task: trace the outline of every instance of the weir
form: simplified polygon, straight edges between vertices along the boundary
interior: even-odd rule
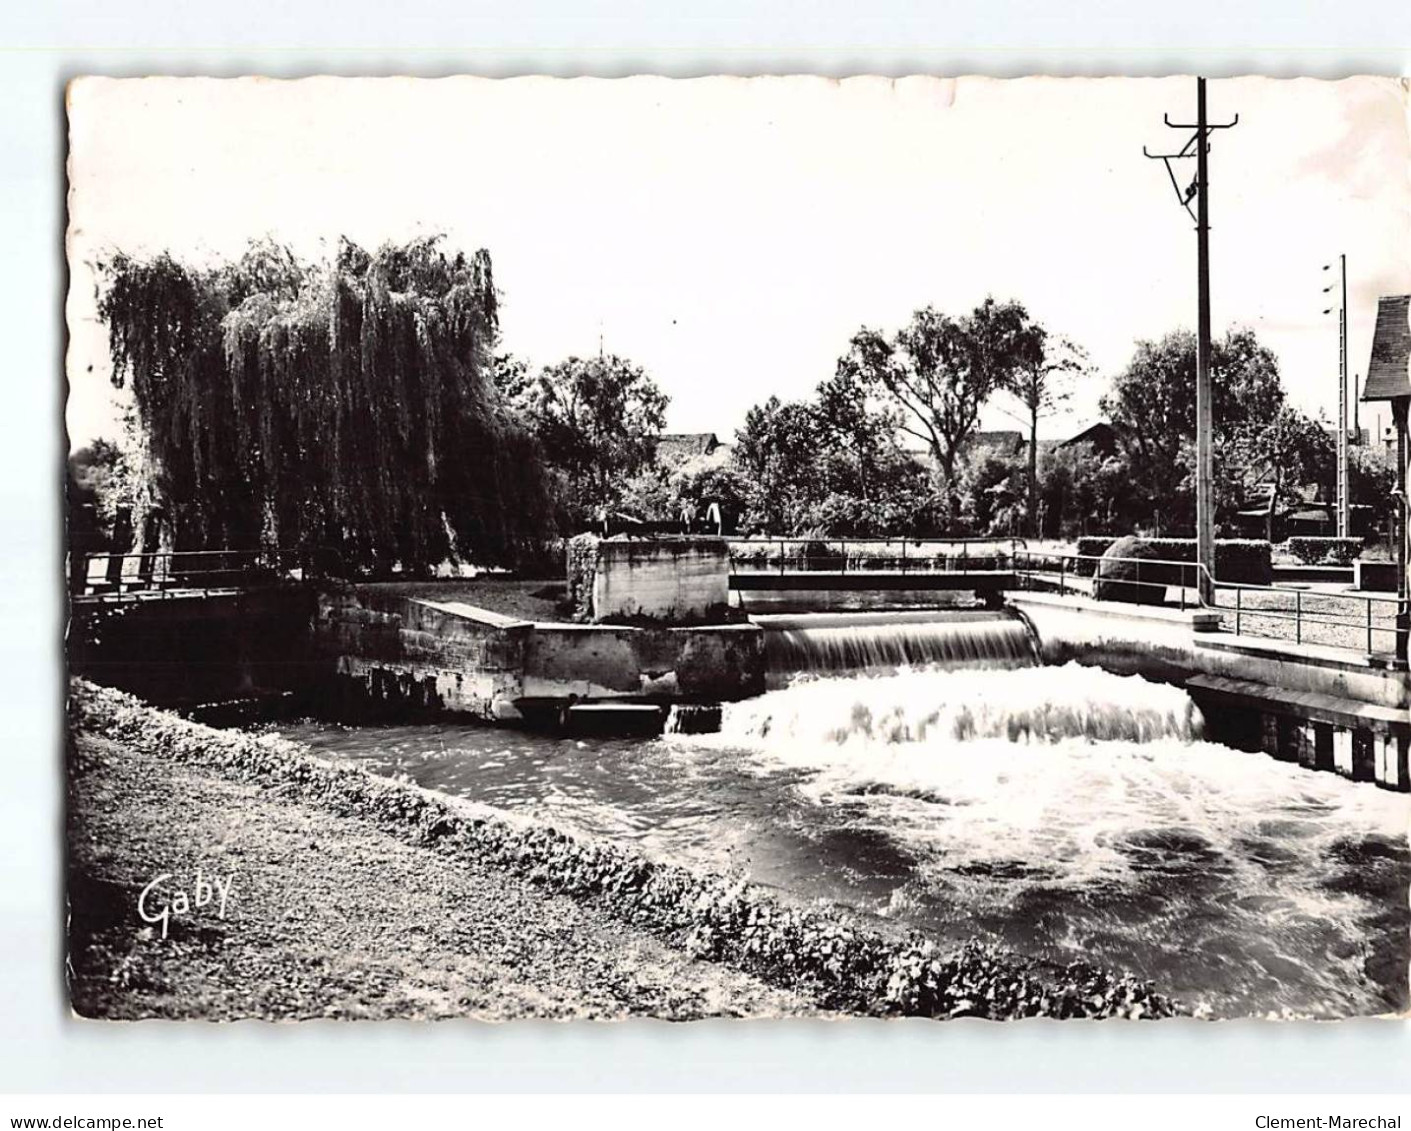
[[[1165,741],[1190,742],[1202,736],[1202,715],[1181,688],[1114,675],[1072,663],[1057,668],[1015,667],[1002,673],[983,666],[957,666],[944,673],[931,669],[849,676],[840,674],[800,681],[761,697],[723,706],[719,729],[726,742],[767,743],[771,750],[797,742],[806,758],[816,757],[819,748],[857,746],[919,749],[928,746],[934,758],[955,758],[958,745],[989,739],[1044,745],[1074,739],[1142,744]],[[859,765],[877,765],[876,752],[858,751]]]
[[[414,596],[395,584],[316,584],[218,595],[165,593],[121,604],[75,602],[70,654],[75,671],[141,694],[155,703],[185,707],[304,695],[315,714],[336,707],[393,721],[449,713],[498,722],[528,722],[589,731],[709,730],[718,724],[720,704],[753,698],[794,678],[923,669],[1054,667],[1072,662],[1181,687],[1201,708],[1214,741],[1411,792],[1411,688],[1406,675],[1357,652],[1221,632],[1219,612],[1125,605],[1073,594],[1008,591],[1002,609],[952,607],[968,587],[970,603],[995,597],[977,584],[997,580],[997,573],[956,572],[929,594],[883,585],[879,601],[926,601],[903,611],[836,612],[833,575],[782,575],[778,585],[817,584],[823,588],[792,593],[814,611],[782,615],[755,609],[748,620],[699,595],[703,561],[726,562],[716,548],[674,543],[660,551],[634,541],[598,559],[626,562],[632,582],[617,604],[637,610],[632,623],[539,623],[501,615],[454,600]],[[625,597],[649,574],[666,609],[714,610],[719,619],[681,625],[666,615],[654,619]],[[864,572],[848,572],[849,601],[881,582]]]
[[[753,617],[753,622],[763,628],[767,673],[773,684],[799,673],[842,673],[916,667],[1020,667],[1037,663],[1037,646],[1025,621],[1011,614],[979,611],[916,612]]]

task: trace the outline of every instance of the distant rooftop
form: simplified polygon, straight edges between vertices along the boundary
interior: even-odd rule
[[[1120,443],[1121,434],[1117,426],[1106,420],[1098,420],[1071,437],[1057,444],[1060,449],[1083,444],[1091,445],[1099,454],[1108,455],[1116,451]]]
[[[703,433],[678,433],[662,434],[657,441],[657,458],[661,463],[672,464],[682,462],[688,459],[712,454],[722,445],[714,432]]]
[[[1019,454],[1027,445],[1022,433],[1016,430],[994,430],[975,432],[966,443],[967,450],[973,455],[980,454],[1007,455],[1011,456]]]

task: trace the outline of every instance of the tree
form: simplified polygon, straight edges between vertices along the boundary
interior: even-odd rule
[[[678,521],[687,512],[694,514],[699,522],[705,523],[712,503],[720,509],[723,530],[734,531],[748,511],[750,496],[750,484],[734,460],[723,461],[712,456],[696,456],[670,469],[656,463],[644,469],[624,486],[622,505],[630,513],[647,521],[666,522]]]
[[[508,413],[488,372],[498,332],[497,297],[488,253],[448,253],[434,237],[368,252],[344,240],[331,262],[309,265],[270,241],[255,244],[239,259],[204,268],[189,267],[164,254],[144,261],[119,253],[104,265],[98,312],[108,326],[115,384],[131,386],[141,464],[172,526],[177,547],[305,550],[352,569],[422,571],[451,556],[514,562],[548,534],[547,494],[535,442]]]
[[[1008,460],[989,454],[980,459],[965,462],[961,476],[960,515],[969,531],[979,535],[1013,535],[1018,533],[1019,510],[1016,483],[1019,478],[1017,460]]]
[[[618,504],[623,483],[651,462],[664,421],[668,398],[641,368],[615,355],[593,358],[572,357],[544,369],[525,396],[529,413],[547,459],[562,478],[569,520],[577,526],[592,521],[599,511]]]
[[[1141,518],[1139,501],[1133,483],[1133,475],[1124,453],[1101,455],[1089,443],[1057,447],[1046,454],[1040,466],[1040,496],[1044,519],[1041,534],[1069,538],[1135,527]]]
[[[916,312],[909,323],[890,339],[865,327],[854,336],[847,352],[837,365],[839,373],[855,379],[865,387],[886,390],[902,410],[901,430],[928,445],[949,496],[955,495],[957,456],[977,426],[980,411],[993,393],[1010,385],[1021,365],[1034,364],[1042,349],[1042,332],[1018,301],[1000,303],[989,297],[969,315],[957,320],[928,307]]]
[[[1394,450],[1380,444],[1353,447],[1349,464],[1349,492],[1352,505],[1371,507],[1367,522],[1367,531],[1377,537],[1384,532],[1391,539],[1396,525],[1396,474]]]
[[[932,496],[927,474],[913,454],[900,447],[896,411],[872,405],[867,389],[850,373],[842,370],[819,385],[810,401],[782,402],[776,397],[751,409],[736,437],[732,460],[749,488],[744,524],[749,528],[794,535],[871,536],[913,529],[930,521]]]
[[[847,487],[865,501],[869,499],[895,457],[899,422],[894,411],[878,411],[869,401],[868,391],[852,371],[840,367],[834,376],[820,383],[816,390],[814,403],[819,437],[829,453],[840,458],[835,461],[842,476],[850,480]]]
[[[1123,440],[1130,465],[1146,498],[1146,511],[1157,532],[1194,525],[1194,505],[1186,447],[1195,434],[1195,394],[1196,338],[1189,330],[1172,332],[1157,342],[1141,341],[1126,369],[1115,378],[1111,391],[1102,399],[1102,407]],[[1283,404],[1284,394],[1275,356],[1247,329],[1234,329],[1213,344],[1211,373],[1216,446],[1227,444],[1246,426],[1262,424],[1272,419]]]
[[[1040,418],[1054,412],[1070,397],[1072,379],[1087,368],[1085,353],[1068,339],[1051,337],[1041,326],[1034,331],[1038,346],[1026,349],[1012,376],[1008,390],[1019,402],[1025,413],[1028,429],[1028,464],[1025,501],[1026,529],[1031,536],[1039,537],[1038,514],[1039,490],[1038,459],[1038,427]]]
[[[503,403],[517,413],[526,414],[529,410],[534,383],[529,364],[526,360],[509,353],[502,353],[494,357],[491,366],[492,379]]]
[[[1311,483],[1327,483],[1334,473],[1335,453],[1334,437],[1322,425],[1294,407],[1283,404],[1269,419],[1245,421],[1230,427],[1227,441],[1217,446],[1215,474],[1217,513],[1234,511],[1261,486],[1272,492],[1272,505],[1265,524],[1265,538],[1273,540],[1273,514],[1299,501],[1298,490]]]
[[[825,493],[818,474],[818,459],[823,449],[818,417],[813,408],[804,402],[783,402],[773,395],[763,404],[752,407],[736,436],[734,458],[750,485],[745,526],[777,534],[792,533],[801,528],[810,506],[821,500]]]

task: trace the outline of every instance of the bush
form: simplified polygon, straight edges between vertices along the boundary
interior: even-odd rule
[[[1116,540],[1116,536],[1081,536],[1077,541],[1077,553],[1082,558],[1100,558]],[[1091,560],[1080,560],[1075,565],[1074,572],[1081,576],[1094,576],[1098,562]]]
[[[1094,593],[1098,599],[1154,604],[1164,600],[1164,587],[1184,584],[1193,588],[1196,582],[1196,571],[1174,563],[1195,563],[1197,542],[1193,539],[1127,537],[1117,540],[1104,552]],[[1244,584],[1267,585],[1272,582],[1271,545],[1265,540],[1231,539],[1216,541],[1215,575],[1218,580]],[[1172,563],[1163,565],[1137,566],[1135,561],[1107,561],[1111,558]]]
[[[1359,538],[1313,537],[1290,537],[1286,545],[1290,553],[1303,564],[1319,564],[1328,563],[1340,566],[1350,565],[1360,554],[1364,542]]]
[[[1163,564],[1143,565],[1139,563],[1150,561],[1163,562],[1168,560],[1166,550],[1157,546],[1156,541],[1133,536],[1116,539],[1104,552],[1101,561],[1095,564],[1098,568],[1094,596],[1099,600],[1158,605],[1163,603],[1167,586],[1182,583],[1182,567]],[[1194,576],[1185,579],[1193,584]],[[1185,570],[1190,576],[1195,571]]]

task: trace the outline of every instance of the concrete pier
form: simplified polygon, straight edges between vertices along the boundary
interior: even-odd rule
[[[1217,631],[1219,614],[1104,603],[1083,597],[1023,593],[1010,595],[1009,604],[1028,620],[1038,638],[1041,656],[1048,663],[1078,662],[1183,685],[1202,709],[1210,738],[1238,748],[1260,750],[1279,758],[1402,791],[1411,791],[1406,755],[1411,738],[1411,683],[1405,673],[1388,670],[1349,650],[1242,636]]]
[[[331,676],[350,683],[355,700],[398,702],[500,722],[547,715],[557,718],[565,705],[587,702],[654,703],[733,700],[760,693],[764,688],[763,631],[749,624],[660,627],[543,623],[518,620],[465,604],[415,598],[369,585],[321,593],[313,624],[314,647]]]

